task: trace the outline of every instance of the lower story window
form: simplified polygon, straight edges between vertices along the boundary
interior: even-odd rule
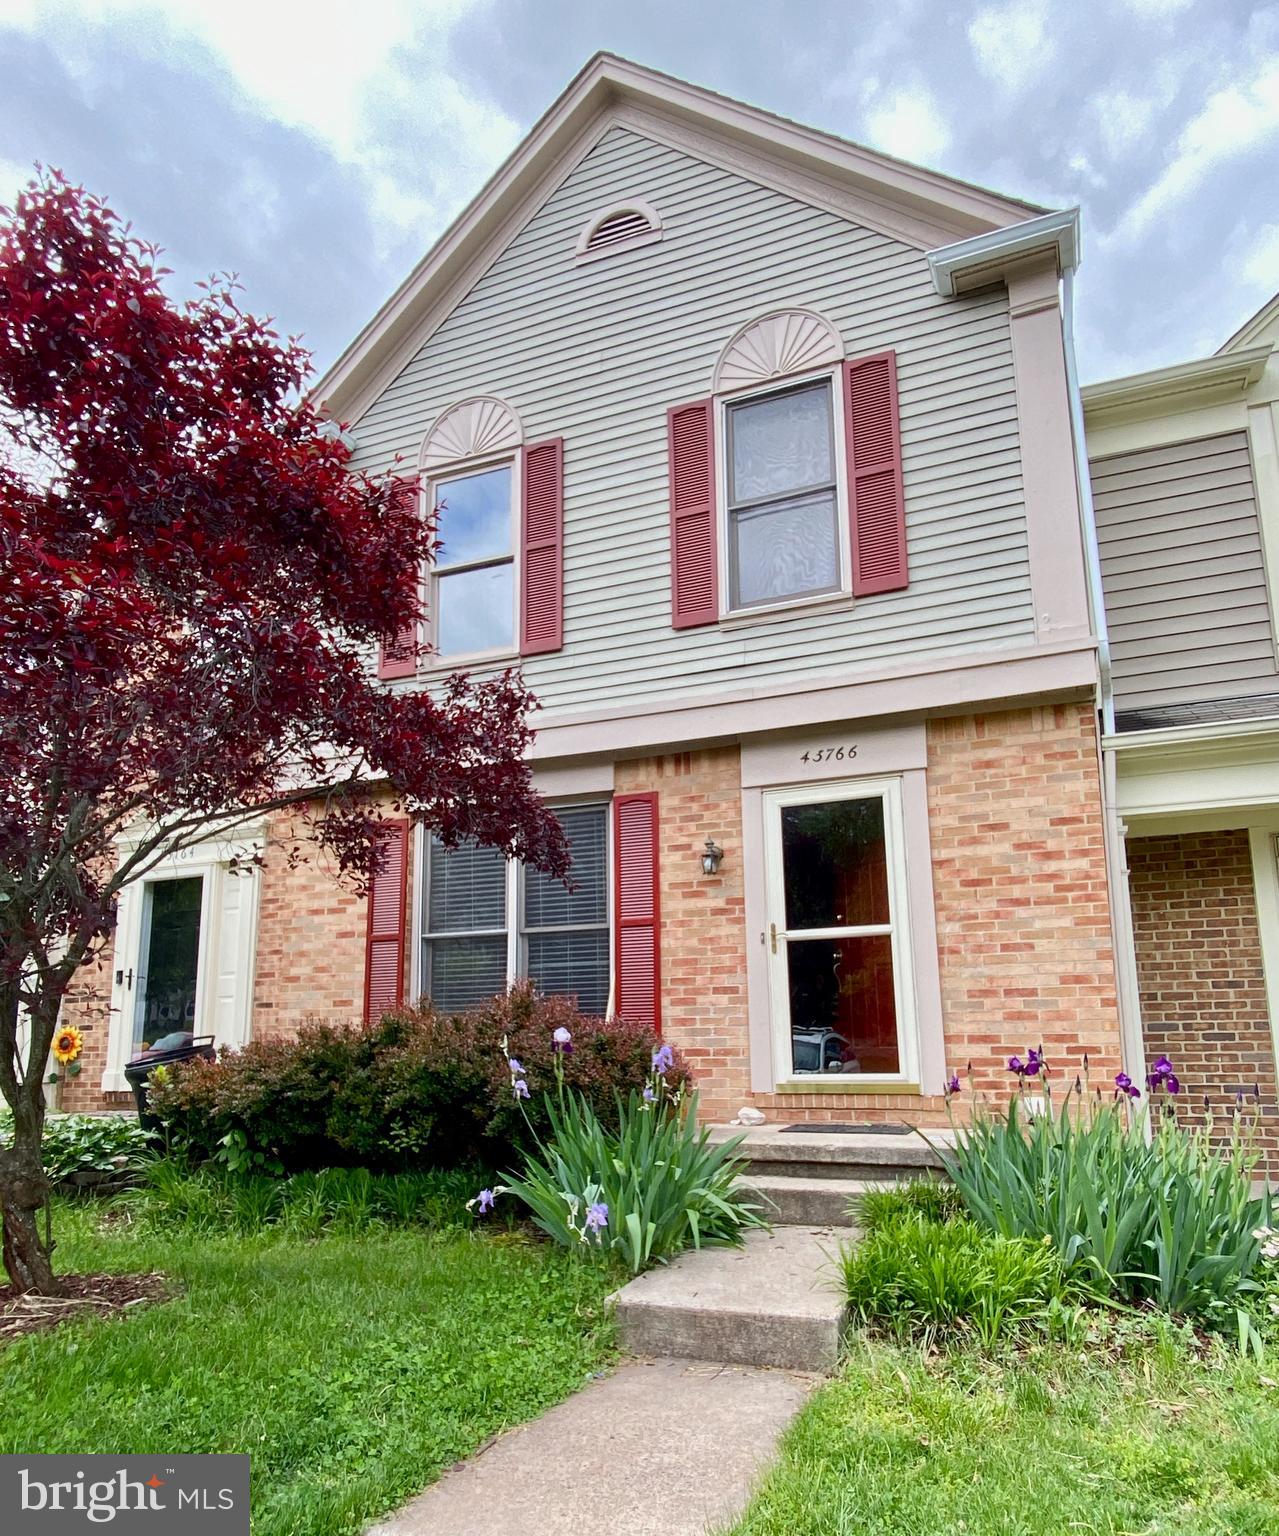
[[[499,852],[468,843],[449,851],[432,836],[427,853],[423,909],[422,992],[440,1008],[453,1011],[469,1007],[500,991],[520,977],[529,977],[544,994],[576,997],[578,1007],[587,1014],[604,1014],[609,1003],[610,941],[608,894],[608,808],[604,803],[561,807],[557,813],[570,844],[572,891],[559,882],[504,859]]]

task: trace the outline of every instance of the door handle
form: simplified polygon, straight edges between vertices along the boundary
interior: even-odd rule
[[[777,928],[775,923],[770,923],[770,934],[771,950],[774,955],[778,952],[777,933]]]
[[[132,989],[133,979],[133,972],[131,968],[127,971],[127,982],[126,979],[126,974],[122,969],[117,969],[115,975],[116,985],[124,985],[130,990]]]

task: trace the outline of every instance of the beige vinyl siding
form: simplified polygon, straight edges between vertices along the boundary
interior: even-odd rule
[[[565,437],[565,649],[526,662],[525,675],[547,709],[568,710],[751,687],[1032,641],[1033,634],[1006,293],[942,301],[933,292],[921,252],[616,125],[562,183],[356,426],[358,463],[382,469],[399,453],[415,464],[424,433],[442,408],[473,393],[498,393],[520,412],[529,438]],[[679,632],[670,626],[666,408],[708,395],[716,357],[739,326],[767,310],[792,304],[816,308],[842,331],[850,357],[891,347],[898,353],[911,584],[908,591],[865,599],[851,609]],[[574,241],[592,214],[632,194],[657,206],[666,225],[663,241],[580,266],[573,262]]]
[[[1107,457],[1091,465],[1117,701],[1119,710],[1272,692],[1279,686],[1247,435],[1241,431]]]

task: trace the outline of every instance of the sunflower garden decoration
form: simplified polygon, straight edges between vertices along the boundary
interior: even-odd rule
[[[83,1048],[83,1035],[81,1030],[73,1025],[63,1025],[55,1032],[51,1046],[51,1055],[58,1066],[49,1074],[49,1081],[56,1085],[55,1108],[60,1110],[62,1106],[63,1086],[67,1077],[80,1075],[81,1067],[79,1061]]]

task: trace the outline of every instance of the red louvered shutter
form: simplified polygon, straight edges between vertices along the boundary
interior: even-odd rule
[[[520,654],[529,655],[557,651],[562,647],[563,579],[563,439],[554,439],[531,445],[523,450],[521,514],[521,619]]]
[[[614,800],[615,949],[617,1016],[660,1028],[660,963],[658,865],[658,814],[656,793],[642,793],[617,796]]]
[[[372,882],[367,904],[368,912],[364,1015],[366,1023],[375,1023],[383,1013],[402,1005],[405,940],[409,823],[405,820],[384,822],[385,857]]]
[[[717,532],[715,523],[713,401],[708,399],[668,410],[668,436],[672,603],[672,625],[677,628],[698,626],[718,622],[717,557]]]
[[[889,351],[848,362],[844,369],[854,596],[862,596],[907,588],[908,575],[895,352]]]
[[[416,671],[417,624],[413,623],[396,632],[394,636],[379,642],[377,674],[380,679],[393,679],[414,676]]]

